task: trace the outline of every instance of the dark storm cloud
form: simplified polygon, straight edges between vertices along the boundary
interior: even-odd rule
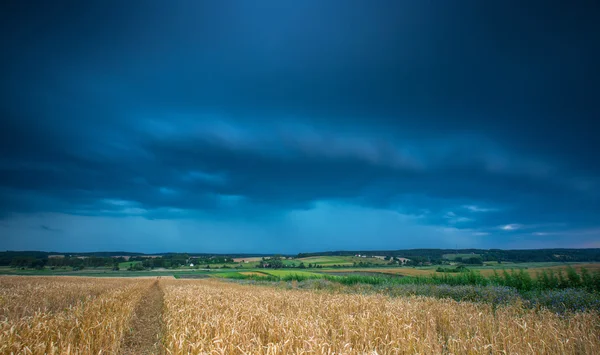
[[[55,232],[61,232],[61,230],[57,229],[44,225],[40,225],[40,228],[46,231]]]
[[[2,12],[2,78],[0,85],[0,216],[54,212],[78,215],[164,219],[199,218],[261,217],[314,208],[321,201],[333,201],[416,216],[422,224],[456,228],[480,236],[491,235],[500,243],[508,232],[547,233],[596,227],[600,209],[600,170],[596,152],[600,151],[598,89],[600,52],[598,6],[515,2],[387,2],[374,5],[367,2],[264,2],[260,4],[184,2],[167,5],[160,2],[91,2],[53,3],[7,2]]]

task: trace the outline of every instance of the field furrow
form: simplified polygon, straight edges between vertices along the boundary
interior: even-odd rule
[[[136,307],[131,320],[119,353],[123,355],[140,355],[163,354],[162,335],[162,330],[163,292],[158,281],[155,281],[149,289],[144,293]]]

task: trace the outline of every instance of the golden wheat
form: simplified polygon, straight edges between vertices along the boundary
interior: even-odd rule
[[[164,317],[166,328],[164,343],[169,354],[444,354],[494,354],[498,353],[525,354],[591,354],[600,352],[600,321],[597,313],[581,313],[562,317],[546,311],[525,310],[521,305],[502,307],[494,311],[488,305],[420,297],[392,298],[380,295],[355,295],[293,290],[283,290],[264,287],[236,285],[212,280],[168,282],[164,284],[166,305]]]
[[[40,277],[2,276],[0,280],[0,317],[5,317],[12,319],[27,316],[37,312],[50,312],[68,308],[76,303],[92,299],[103,293],[123,286],[123,279],[107,279],[72,277]]]
[[[1,277],[0,282],[0,354],[82,354],[117,353],[133,310],[144,291],[151,285],[152,281],[148,280],[65,278]]]
[[[285,290],[268,287],[240,285],[216,280],[161,280],[159,284],[164,293],[162,349],[170,354],[457,354],[600,354],[600,316],[594,312],[558,315],[542,310],[529,310],[518,304],[492,309],[490,305],[422,297],[394,298],[381,295],[362,295],[320,291]],[[162,296],[157,307],[149,308],[145,297],[150,289],[156,290],[155,281],[146,279],[114,279],[55,277],[0,277],[0,354],[116,354],[123,351],[124,336],[135,337],[140,328],[131,326],[134,309],[151,309],[155,319],[160,319]],[[136,319],[151,319],[136,312]]]

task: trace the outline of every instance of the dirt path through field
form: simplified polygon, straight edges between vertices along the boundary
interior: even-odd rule
[[[157,279],[144,295],[136,307],[130,326],[126,333],[120,353],[124,355],[137,355],[164,354],[163,348],[161,343],[162,333],[162,318],[164,294],[162,290],[159,286]]]

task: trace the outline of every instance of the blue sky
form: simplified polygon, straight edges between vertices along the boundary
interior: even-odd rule
[[[7,1],[0,10],[0,207],[0,250],[99,250],[219,252],[298,252],[351,249],[600,247],[600,107],[598,102],[600,71],[599,6],[510,1],[454,1],[442,2],[382,1],[267,1],[261,2],[145,1],[27,2]]]

